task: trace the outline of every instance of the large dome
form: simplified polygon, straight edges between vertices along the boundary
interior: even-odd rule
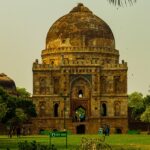
[[[82,4],[80,3],[74,8],[66,15],[57,20],[50,28],[47,35],[46,42],[46,49],[66,47],[95,47],[108,48],[115,49],[115,42],[113,34],[109,26],[101,19],[95,15],[86,7]]]
[[[1,73],[0,76],[0,87],[1,87],[9,93],[9,94],[16,95],[17,91],[16,90],[16,86],[14,81],[9,77],[3,73]]]

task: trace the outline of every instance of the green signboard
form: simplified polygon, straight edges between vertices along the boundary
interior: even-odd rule
[[[42,135],[49,135],[50,139],[50,146],[51,144],[51,138],[54,137],[66,137],[66,149],[67,147],[67,131],[51,131],[53,132],[46,130],[42,131],[39,133]]]
[[[67,147],[67,131],[54,131],[56,132],[52,131],[54,132],[49,132],[50,142],[50,146],[52,142],[51,143],[51,138],[54,137],[66,137],[66,149]]]
[[[58,132],[50,132],[49,135],[51,137],[66,137],[67,136],[67,132],[64,131],[60,132],[56,131]]]

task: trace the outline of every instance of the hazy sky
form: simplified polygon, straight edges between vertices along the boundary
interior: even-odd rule
[[[41,50],[45,48],[45,41],[47,33],[50,27],[58,18],[67,13],[80,2],[81,2],[106,22],[108,23],[114,34],[116,43],[116,49],[118,49],[120,53],[120,60],[124,59],[124,60],[128,62],[128,94],[134,91],[138,91],[144,94],[148,94],[148,90],[150,89],[150,16],[149,18],[150,10],[150,0],[138,0],[137,4],[131,7],[123,8],[114,7],[107,2],[107,0],[40,0],[0,0],[0,73],[4,73],[14,79],[18,87],[25,87],[28,91],[32,93],[32,65],[33,61],[37,58],[41,61]]]

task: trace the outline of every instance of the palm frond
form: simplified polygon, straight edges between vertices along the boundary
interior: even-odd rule
[[[124,6],[125,4],[125,6],[129,5],[127,4],[132,5],[138,1],[136,0],[106,0],[110,2],[109,3],[114,5],[117,6]]]

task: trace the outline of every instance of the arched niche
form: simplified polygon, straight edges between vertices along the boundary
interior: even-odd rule
[[[100,111],[101,115],[102,116],[107,116],[107,103],[103,102],[105,103],[101,103],[101,113]]]
[[[58,117],[59,115],[59,104],[57,103],[55,103],[53,107],[53,109],[54,117]]]
[[[40,78],[40,92],[41,94],[45,94],[46,92],[46,79],[44,78]]]
[[[39,104],[39,114],[40,116],[44,116],[46,113],[46,103],[43,101],[42,100]]]
[[[121,106],[120,102],[116,101],[114,104],[114,115],[116,116],[120,116],[121,112]]]
[[[89,81],[90,80],[85,79],[87,78],[82,77],[78,77],[74,79],[71,83],[71,97],[74,98],[78,99],[79,97],[79,99],[82,98],[90,98],[91,92],[91,85]]]

